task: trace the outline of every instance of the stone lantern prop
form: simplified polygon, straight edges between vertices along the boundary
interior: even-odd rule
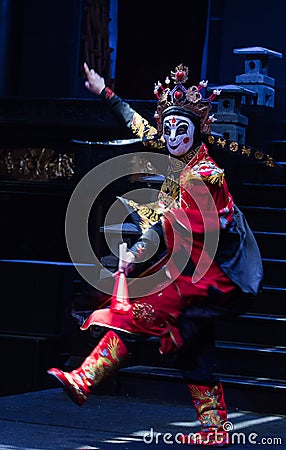
[[[274,51],[261,47],[250,47],[246,48],[233,49],[233,53],[245,57],[245,73],[236,76],[235,80],[236,84],[244,88],[257,92],[257,100],[256,104],[260,106],[266,106],[272,108],[274,107],[274,100],[275,92],[274,88],[275,80],[268,75],[269,67],[269,60],[275,58],[282,58],[282,53]]]
[[[248,124],[248,118],[241,113],[241,108],[243,104],[248,103],[255,100],[257,94],[253,91],[237,85],[223,85],[214,88],[221,91],[219,96],[217,98],[217,110],[215,114],[215,121],[211,127],[212,132],[220,135],[226,139],[229,139],[244,144],[245,142],[246,129]]]

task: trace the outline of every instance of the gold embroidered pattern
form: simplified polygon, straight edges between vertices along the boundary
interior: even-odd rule
[[[192,398],[199,401],[198,410],[199,413],[201,413],[201,410],[206,408],[215,410],[216,408],[217,410],[218,403],[215,394],[214,394],[218,387],[216,384],[211,390],[207,390],[204,395],[202,391],[198,387],[194,385],[190,385],[189,388]]]
[[[252,155],[251,154],[251,149],[244,146],[243,145],[241,152],[242,156],[244,154],[248,156]]]
[[[189,88],[186,93],[186,97],[188,101],[193,103],[195,104],[202,100],[202,96],[200,92],[198,92],[198,90],[196,86],[193,86]]]
[[[226,140],[224,139],[223,141],[220,137],[217,141],[217,145],[222,146],[220,147],[224,148],[226,144]]]
[[[173,173],[174,175],[178,172],[182,171],[186,164],[185,162],[184,162],[179,159],[172,158],[171,163],[169,170],[169,175],[170,177]]]
[[[233,141],[234,142],[231,142],[229,146],[230,150],[230,151],[234,152],[238,151],[239,147],[239,144],[237,142]]]
[[[162,214],[164,214],[171,208],[177,208],[179,204],[177,200],[172,198],[173,197],[161,191],[159,194],[158,198],[160,206],[162,210]]]
[[[200,162],[191,168],[182,172],[181,177],[181,181],[182,185],[186,187],[193,184],[197,181],[201,180],[206,183],[214,184],[218,183],[220,187],[223,183],[224,175],[224,170],[215,165],[213,162],[204,160]]]
[[[200,149],[200,147],[197,147],[197,148],[178,158],[185,164],[189,164],[191,162],[195,155],[197,155]]]
[[[195,402],[198,413],[201,421],[204,426],[213,426],[217,427],[222,424],[221,419],[218,413],[218,399],[215,393],[219,387],[216,385],[211,389],[209,389],[203,392],[198,386],[192,385],[189,387],[190,393],[192,397]]]
[[[142,232],[146,231],[148,228],[158,222],[160,218],[162,213],[159,209],[158,204],[157,202],[153,202],[153,203],[140,205],[134,201],[132,200],[126,200],[126,203],[134,209],[140,217],[141,220],[140,225]]]
[[[256,151],[254,155],[256,157],[254,158],[259,160],[263,159],[264,155],[262,152],[258,151]]]
[[[165,178],[161,188],[160,194],[162,193],[171,197],[171,201],[175,200],[179,200],[180,188],[179,183],[172,179],[173,178],[167,177],[169,178]]]
[[[213,135],[209,135],[208,137],[208,141],[210,144],[214,144],[215,142],[215,137]]]
[[[268,156],[267,160],[264,162],[266,166],[273,167],[277,166],[276,165],[272,157]]]
[[[136,112],[135,112],[133,117],[133,121],[131,127],[131,129],[133,133],[134,134],[140,138],[147,137],[148,139],[148,136],[153,138],[157,133],[157,132],[156,128],[150,125],[149,122]]]
[[[201,414],[200,418],[201,422],[204,427],[208,427],[212,426],[219,427],[222,423],[221,419],[217,412],[218,411],[213,411],[211,410],[206,413]]]
[[[83,372],[86,377],[86,382],[89,383],[89,380],[92,380],[93,384],[95,379],[101,379],[107,371],[113,369],[114,365],[118,365],[120,360],[118,356],[119,354],[119,338],[113,337],[106,347],[102,350],[100,355],[97,360],[90,358],[90,360],[87,360],[87,364],[83,366]]]
[[[69,179],[73,177],[75,173],[74,170],[75,165],[74,160],[74,154],[58,153],[55,150],[46,148],[17,148],[13,149],[0,149],[0,174],[17,180],[42,181],[48,181],[54,179],[65,178]]]
[[[137,302],[133,304],[132,313],[135,319],[140,322],[153,323],[156,319],[156,315],[153,306],[147,303],[137,303]]]
[[[143,145],[149,148],[161,150],[165,148],[165,141],[163,137],[158,138],[155,136],[150,136],[150,138],[148,137],[142,141]]]

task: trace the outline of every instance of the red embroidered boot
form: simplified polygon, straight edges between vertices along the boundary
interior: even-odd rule
[[[197,417],[202,425],[202,429],[198,432],[183,436],[180,440],[183,444],[220,447],[226,447],[229,443],[229,433],[225,430],[223,425],[227,420],[227,414],[222,385],[220,382],[213,386],[202,386],[189,384],[188,387],[190,393],[197,413]]]
[[[128,355],[128,352],[126,346],[116,333],[110,330],[106,334],[78,369],[73,370],[72,372],[64,372],[56,368],[50,368],[47,373],[56,378],[72,400],[79,406],[83,405],[87,399],[90,392],[90,388],[98,384],[115,370],[119,367],[120,363],[126,359]]]

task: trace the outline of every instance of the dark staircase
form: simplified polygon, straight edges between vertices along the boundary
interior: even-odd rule
[[[72,297],[75,303],[80,296],[87,304],[86,308],[94,308],[98,299],[76,272],[70,266],[62,230],[67,203],[75,183],[71,180],[43,182],[1,178],[1,197],[4,214],[1,223],[1,273],[3,305],[0,333],[0,343],[3,353],[9,354],[4,363],[13,370],[2,374],[0,396],[49,387],[45,373],[50,365],[75,367],[79,359],[86,355],[99,337],[80,332],[78,325],[70,316]],[[285,195],[286,183],[280,173],[251,167],[238,170],[236,162],[225,171],[230,174],[229,181],[236,181],[231,189],[237,204],[245,214],[260,246],[265,272],[265,283],[263,291],[245,315],[233,320],[217,324],[217,371],[224,382],[228,404],[241,409],[265,411],[273,413],[285,413],[286,387],[286,339],[285,335],[286,317],[286,259],[284,255],[285,222],[286,214]],[[73,102],[75,110],[88,108],[88,121],[85,117],[77,133],[73,132],[76,123],[70,123],[70,113],[66,122],[66,128],[60,130],[53,123],[55,113],[69,108],[65,101],[54,102],[45,129],[39,127],[38,118],[30,117],[24,127],[20,121],[22,106],[7,100],[4,106],[13,110],[13,122],[8,126],[6,120],[0,121],[2,147],[52,145],[48,137],[57,135],[56,152],[64,150],[75,153],[77,181],[92,167],[126,149],[95,150],[85,146],[75,149],[70,143],[70,136],[86,137],[88,128],[94,130],[94,124],[98,118],[99,139],[105,139],[108,130],[102,126],[103,113],[96,103]],[[191,403],[181,376],[174,368],[172,357],[160,356],[156,338],[138,345],[136,354],[129,367],[120,370],[116,383],[112,381],[108,389],[117,394],[150,397]],[[269,140],[267,152],[285,167],[286,161],[285,123],[278,120],[276,115],[273,119],[273,139]],[[99,229],[102,222],[103,211],[119,193],[117,187],[103,198],[95,209],[94,216],[95,230]],[[126,226],[124,238],[132,240],[137,237],[134,228]],[[114,138],[118,137],[119,126],[108,119]],[[133,106],[144,115],[151,109],[149,104],[140,111],[139,104]],[[19,380],[18,365],[26,367],[24,376]],[[27,110],[35,111],[34,103],[25,101]],[[96,244],[103,239],[96,232]],[[28,242],[30,253],[21,245]],[[43,110],[51,106],[43,101]],[[110,265],[115,264],[107,255]],[[28,260],[32,263],[28,265],[24,260]],[[154,182],[149,178],[147,184]]]

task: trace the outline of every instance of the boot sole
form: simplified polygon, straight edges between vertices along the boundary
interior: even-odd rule
[[[78,406],[82,406],[85,402],[85,400],[81,401],[80,401],[72,391],[72,389],[67,386],[58,376],[53,373],[49,371],[46,372],[55,380],[66,393],[73,402]]]

